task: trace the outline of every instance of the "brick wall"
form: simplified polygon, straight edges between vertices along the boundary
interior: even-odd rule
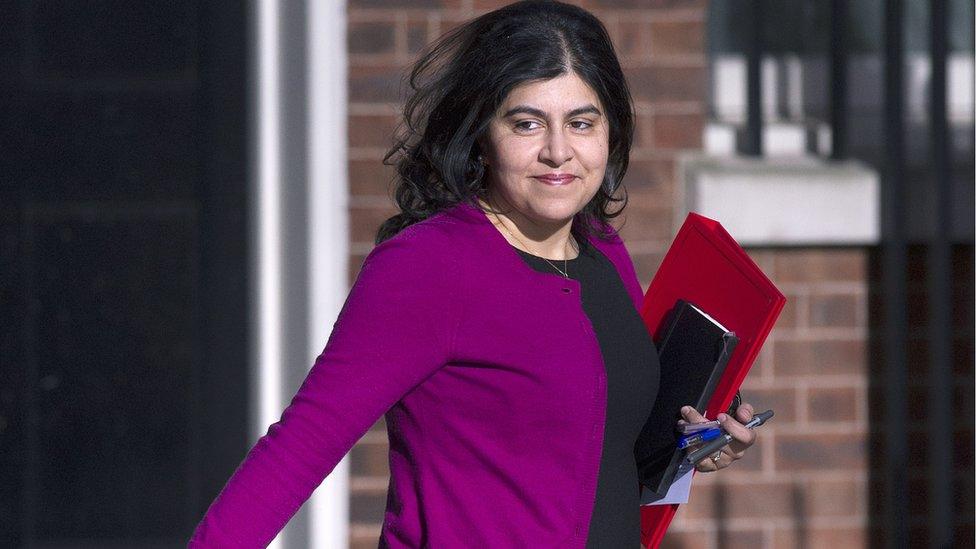
[[[865,249],[748,250],[763,269],[786,294],[789,302],[743,389],[758,409],[773,408],[778,416],[762,431],[759,443],[746,458],[720,474],[698,476],[690,504],[682,507],[665,542],[668,547],[697,548],[823,546],[850,547],[866,544],[868,507],[868,372],[867,349],[869,256]],[[705,1],[594,0],[578,3],[591,10],[609,27],[632,89],[638,114],[637,136],[625,185],[631,198],[620,228],[645,287],[656,270],[680,220],[674,219],[676,157],[680,151],[700,149],[705,115],[707,78],[704,38],[706,10]],[[395,212],[388,194],[393,171],[381,164],[395,121],[400,72],[415,56],[421,46],[459,22],[505,3],[474,0],[349,0],[349,121],[353,273],[371,248],[377,225]],[[385,431],[381,420],[352,450],[352,546],[375,547],[385,504],[388,475]]]
[[[697,475],[689,504],[681,507],[668,534],[675,547],[860,547],[867,546],[869,462],[866,449],[869,437],[867,341],[869,253],[860,249],[815,249],[773,250],[748,249],[751,256],[789,300],[744,384],[743,393],[760,411],[771,407],[777,416],[760,431],[758,444],[747,457],[719,474]]]

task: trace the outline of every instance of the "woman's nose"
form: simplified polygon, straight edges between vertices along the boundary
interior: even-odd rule
[[[573,155],[572,149],[561,128],[547,132],[546,142],[540,153],[540,160],[554,166],[559,166],[572,159]]]

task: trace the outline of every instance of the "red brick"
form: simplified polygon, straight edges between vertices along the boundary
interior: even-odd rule
[[[864,512],[859,503],[866,491],[865,482],[853,479],[845,481],[823,480],[818,479],[805,484],[803,491],[803,514],[809,516],[828,516],[851,517],[856,516]]]
[[[714,533],[706,531],[677,531],[669,530],[665,535],[659,547],[661,549],[710,549],[714,546],[711,540],[714,539]]]
[[[775,324],[779,328],[792,328],[801,326],[800,318],[800,302],[807,300],[806,295],[794,293],[784,292],[786,298],[786,302]]]
[[[392,205],[388,208],[360,207],[350,207],[350,236],[351,242],[360,243],[373,243],[380,225],[393,215],[400,213]]]
[[[853,327],[857,326],[858,296],[851,294],[810,294],[809,299],[809,325],[817,327]]]
[[[630,163],[623,181],[628,193],[628,208],[637,205],[644,207],[655,205],[669,206],[673,202],[674,176],[675,167],[673,160],[635,160]]]
[[[394,132],[400,119],[393,115],[349,115],[348,120],[349,147],[379,147],[387,150],[393,146]]]
[[[865,252],[858,250],[799,250],[797,251],[784,251],[776,255],[774,277],[777,282],[809,282],[846,281],[865,281],[867,268]]]
[[[651,51],[653,55],[687,54],[701,54],[705,52],[704,35],[705,24],[703,20],[692,20],[688,21],[651,21],[649,36]]]
[[[780,548],[808,547],[812,549],[840,549],[868,547],[867,542],[867,532],[861,528],[849,528],[832,526],[821,528],[812,528],[808,526],[800,528],[788,530],[776,530],[773,539],[773,547]],[[802,522],[802,517],[797,518]]]
[[[793,488],[789,483],[781,482],[760,482],[756,481],[743,486],[727,486],[720,507],[724,509],[723,516],[729,518],[745,518],[788,517],[793,510],[791,506]],[[716,508],[719,508],[720,501],[716,501]]]
[[[703,116],[699,114],[662,114],[654,116],[653,133],[653,146],[657,148],[678,149],[700,149],[702,145],[702,136],[704,124]]]
[[[626,240],[647,241],[645,240],[670,240],[672,236],[672,222],[673,214],[669,204],[640,205],[631,203],[619,218],[623,224],[620,230],[620,236]]]
[[[738,530],[732,531],[720,530],[717,534],[717,546],[726,549],[753,549],[762,548],[764,541],[764,533],[759,530]]]
[[[364,261],[366,256],[365,254],[350,254],[348,268],[348,273],[347,280],[350,287],[356,279]]]
[[[715,518],[716,500],[724,498],[729,487],[715,482],[704,482],[708,475],[696,472],[688,501],[685,505],[680,506],[676,519],[680,518],[684,520],[703,519]]]
[[[403,75],[403,68],[390,66],[373,66],[367,67],[352,65],[349,70],[349,102],[367,102],[386,103],[402,101],[401,90],[401,79]],[[406,91],[406,86],[404,86],[404,96]]]
[[[763,453],[762,448],[766,445],[771,443],[768,437],[764,437],[762,433],[759,433],[753,446],[746,451],[744,456],[730,465],[736,471],[742,472],[749,471],[761,471],[764,467]]]
[[[762,270],[771,272],[773,268],[773,263],[775,252],[765,248],[759,247],[746,247],[744,250],[751,260]]]
[[[349,544],[350,549],[375,549],[378,545],[378,535],[360,536],[356,536],[351,531],[350,536]]]
[[[863,528],[836,528],[812,529],[809,531],[810,535],[810,547],[836,548],[845,547],[866,547],[867,535]]]
[[[776,425],[796,422],[797,415],[796,411],[798,399],[796,390],[792,388],[777,388],[773,389],[767,388],[762,389],[750,387],[748,379],[741,390],[744,401],[749,402],[757,413],[770,409],[774,411]]]
[[[356,476],[381,477],[390,475],[389,467],[388,448],[388,444],[364,443],[360,442],[353,446],[350,452],[351,475]]]
[[[392,196],[393,182],[396,175],[395,167],[384,165],[380,159],[374,160],[355,160],[349,162],[350,196],[357,196],[367,195],[374,196]]]
[[[627,20],[627,18],[622,18],[615,26],[613,34],[613,40],[616,51],[619,57],[648,57],[651,53],[647,38],[648,34],[647,23],[637,20]]]
[[[773,352],[774,368],[777,375],[859,374],[867,371],[867,357],[864,340],[827,340],[793,341],[780,339],[776,341]]]
[[[653,115],[648,113],[637,113],[635,120],[635,128],[632,146],[632,151],[653,150],[654,137],[653,133],[654,119]]]
[[[421,20],[408,20],[406,30],[406,41],[407,53],[412,55],[418,53],[426,46],[430,39],[428,35],[428,24],[425,18]]]
[[[375,434],[385,434],[387,429],[385,419],[385,415],[383,415],[371,426],[368,432]]]
[[[647,102],[678,101],[698,103],[704,105],[706,92],[706,73],[704,67],[689,67],[654,66],[650,67],[626,68],[624,72],[635,100]]]
[[[441,37],[457,27],[468,23],[472,18],[465,15],[442,15],[438,21],[437,29],[435,35],[437,37]],[[505,2],[505,4],[512,3],[510,2]]]
[[[642,287],[646,289],[655,274],[659,268],[663,258],[663,254],[651,253],[639,253],[632,254],[632,258],[637,276],[642,285]]]
[[[812,422],[823,422],[852,421],[857,419],[857,410],[860,390],[848,387],[840,387],[836,388],[810,388],[808,394],[808,402],[807,419]]]
[[[351,522],[366,523],[382,523],[383,521],[387,498],[387,491],[354,491],[350,494],[349,503],[349,518]]]
[[[374,22],[348,22],[347,40],[349,53],[358,54],[392,53],[394,49],[394,23],[390,21],[382,21]]]
[[[778,470],[817,470],[828,471],[842,469],[863,469],[867,461],[866,442],[867,434],[778,434],[776,438],[776,466]]]

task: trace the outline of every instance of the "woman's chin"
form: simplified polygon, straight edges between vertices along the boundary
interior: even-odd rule
[[[578,211],[574,206],[567,208],[555,208],[536,211],[533,212],[533,217],[536,222],[540,224],[559,226],[570,223]]]

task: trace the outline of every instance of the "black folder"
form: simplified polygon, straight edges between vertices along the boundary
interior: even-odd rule
[[[739,339],[716,320],[690,302],[680,299],[667,315],[655,340],[659,355],[660,373],[659,391],[653,409],[635,445],[635,454],[640,482],[643,486],[642,503],[648,503],[664,497],[679,470],[685,451],[677,449],[678,435],[676,427],[682,405],[693,405],[700,413],[704,412]]]

